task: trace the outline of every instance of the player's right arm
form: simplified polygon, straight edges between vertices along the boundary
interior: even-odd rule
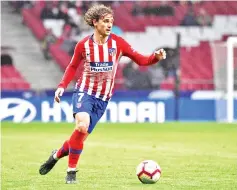
[[[74,50],[74,54],[69,64],[66,69],[61,81],[58,86],[57,90],[55,91],[55,95],[54,100],[59,103],[60,101],[60,96],[62,96],[69,83],[72,81],[75,75],[76,71],[78,67],[78,66],[83,58],[82,57],[83,44],[79,42],[78,42]]]

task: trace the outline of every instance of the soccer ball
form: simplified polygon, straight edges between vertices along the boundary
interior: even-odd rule
[[[156,183],[159,179],[161,175],[161,169],[160,167],[155,161],[151,160],[144,160],[146,161],[142,161],[137,167],[136,170],[136,174],[141,182],[145,184],[152,184]]]

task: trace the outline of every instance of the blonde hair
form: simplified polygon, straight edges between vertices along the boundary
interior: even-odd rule
[[[97,21],[102,17],[108,14],[112,14],[113,16],[113,10],[109,7],[106,6],[102,4],[98,4],[100,5],[94,5],[90,8],[88,10],[85,14],[84,17],[85,22],[90,26],[94,27],[93,20],[95,19]]]

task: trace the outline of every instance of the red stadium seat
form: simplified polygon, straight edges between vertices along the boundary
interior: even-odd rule
[[[31,30],[37,39],[42,40],[43,40],[47,33],[47,31],[44,27],[42,22],[39,17],[35,16],[32,12],[33,12],[33,9],[23,9],[22,12],[23,21]]]
[[[181,89],[184,90],[210,90],[214,88],[213,81],[213,75],[212,60],[211,51],[210,47],[209,42],[202,42],[199,47],[187,48],[181,48],[180,50],[181,76]],[[161,89],[165,89],[170,90],[174,88],[174,79],[172,78],[167,78],[161,85]]]
[[[26,81],[25,80],[19,72],[14,66],[10,66],[6,65],[8,66],[1,66],[1,75],[2,73],[1,82],[1,88],[4,90],[26,90],[30,89],[30,84]]]

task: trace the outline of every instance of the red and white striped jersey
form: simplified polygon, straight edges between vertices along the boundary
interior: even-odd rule
[[[115,34],[111,34],[108,39],[106,43],[100,45],[93,41],[93,35],[89,36],[78,42],[75,48],[73,57],[67,67],[61,82],[60,81],[59,87],[66,88],[71,81],[74,77],[79,64],[83,64],[83,70],[82,74],[77,81],[76,86],[76,90],[92,95],[105,101],[109,101],[113,93],[113,89],[115,80],[116,71],[118,66],[118,62],[121,56],[127,56],[139,65],[150,65],[158,62],[158,61],[154,54],[147,56],[142,55],[134,50],[132,48],[125,40]]]

